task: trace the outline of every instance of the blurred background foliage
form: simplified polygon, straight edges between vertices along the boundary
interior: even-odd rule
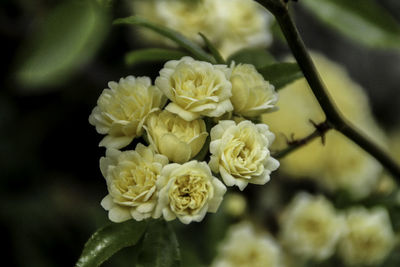
[[[107,82],[129,75],[155,77],[163,62],[142,63],[129,68],[123,60],[127,52],[147,46],[129,27],[111,27],[112,19],[132,15],[126,1],[88,0],[75,1],[25,0],[2,0],[0,12],[1,59],[2,63],[0,101],[0,223],[5,237],[4,266],[72,266],[78,258],[85,242],[96,229],[108,223],[107,214],[99,204],[107,190],[98,166],[98,161],[105,151],[97,146],[101,138],[89,124],[87,119],[101,91],[107,86]],[[381,126],[389,132],[400,127],[400,51],[400,2],[396,0],[359,0],[355,1],[339,0],[301,0],[293,6],[293,14],[307,46],[344,66],[352,78],[364,88],[370,99],[374,115]],[[194,262],[209,263],[215,255],[215,245],[224,235],[224,229],[237,218],[227,214],[228,207],[224,206],[221,212],[207,216],[204,223],[186,226],[173,222],[173,227],[178,230],[185,266],[195,266]],[[274,216],[297,190],[303,189],[312,192],[318,191],[315,185],[308,181],[278,179],[274,176],[270,183],[263,187],[251,186],[244,192],[248,201],[248,214],[252,214],[259,224],[266,225],[274,233],[278,227]],[[274,40],[269,50],[277,58],[284,58],[290,53],[275,24]],[[128,266],[134,254],[134,247],[122,250],[103,266]],[[394,228],[399,231],[400,221],[400,207],[391,204]],[[365,199],[359,201],[366,205],[380,201],[386,204],[394,196],[390,195],[379,198]],[[384,266],[398,266],[400,251],[394,251]],[[337,206],[346,205],[346,196],[339,195],[333,200]]]

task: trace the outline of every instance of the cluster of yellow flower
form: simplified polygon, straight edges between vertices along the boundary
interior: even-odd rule
[[[149,20],[176,30],[197,43],[202,44],[202,39],[198,33],[200,32],[206,35],[218,49],[223,56],[227,56],[243,48],[254,47],[265,47],[271,43],[272,37],[269,29],[273,16],[252,0],[199,0],[195,1],[181,0],[132,0],[132,8],[136,14]],[[174,45],[164,38],[161,38],[155,34],[144,30],[142,33],[146,39],[169,45]]]
[[[250,266],[279,267],[302,266],[310,260],[317,262],[325,260],[336,254],[346,266],[376,266],[383,262],[396,244],[396,236],[393,231],[387,210],[381,207],[376,207],[369,210],[363,207],[357,206],[342,211],[336,210],[330,201],[321,195],[316,196],[300,191],[283,211],[279,219],[280,228],[277,238],[261,229],[256,229],[252,223],[244,221],[230,227],[224,240],[220,243],[217,255],[211,266],[216,267],[240,267]]]
[[[338,255],[346,265],[375,265],[381,263],[390,252],[395,244],[395,237],[387,210],[381,207],[376,207],[370,210],[363,207],[356,206],[341,212],[335,209],[331,203],[324,196],[313,196],[307,193],[300,192],[292,201],[283,213],[281,220],[281,226],[280,237],[283,247],[298,257],[305,259],[324,260],[330,257],[337,251]]]
[[[226,191],[226,186],[238,186],[242,191],[248,183],[263,184],[269,181],[271,172],[278,168],[279,162],[270,156],[269,148],[274,140],[274,136],[265,124],[255,124],[251,121],[242,118],[238,123],[233,120],[219,120],[218,117],[231,117],[232,113],[239,116],[251,117],[259,115],[274,108],[277,98],[274,87],[261,76],[252,65],[215,65],[188,57],[167,62],[153,85],[148,77],[133,77],[121,78],[120,83],[110,82],[109,89],[104,89],[88,120],[100,134],[107,134],[99,144],[107,148],[106,156],[100,159],[100,168],[107,182],[109,194],[104,198],[101,204],[109,213],[110,221],[119,222],[133,218],[137,220],[164,217],[167,221],[177,218],[185,224],[195,221],[201,221],[207,212],[216,212]],[[148,147],[139,143],[134,150],[119,151],[143,134],[148,143]],[[203,148],[210,151],[210,162],[198,161],[193,159]],[[213,118],[211,128],[209,134],[204,120],[205,116]],[[220,175],[225,185],[213,175]],[[209,145],[205,140],[210,139]]]

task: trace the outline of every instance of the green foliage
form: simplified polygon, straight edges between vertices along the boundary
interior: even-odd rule
[[[113,254],[126,247],[135,245],[142,237],[147,227],[147,221],[139,222],[132,220],[122,223],[109,225],[99,230],[91,236],[85,245],[81,256],[76,264],[76,267],[94,267],[98,266],[112,256]]]
[[[368,46],[378,48],[391,48],[400,49],[400,24],[385,10],[373,0],[303,0],[302,3],[322,21],[333,28],[355,41]]]
[[[115,19],[114,24],[123,24],[130,24],[144,27],[154,31],[168,38],[176,43],[181,47],[193,55],[196,59],[213,63],[215,63],[214,58],[203,50],[202,48],[188,39],[178,32],[164,26],[153,23],[143,18],[135,16],[129,16],[131,17]]]
[[[269,65],[276,62],[275,58],[266,50],[264,49],[245,48],[229,56],[228,60],[227,61],[229,65],[233,60],[236,63],[252,64],[257,68],[258,68]]]
[[[145,49],[135,50],[130,52],[125,55],[125,63],[129,66],[134,66],[142,63],[151,62],[161,62],[170,60],[179,59],[187,54],[181,51],[172,50],[168,49],[150,48],[149,49]]]
[[[97,51],[105,38],[109,28],[109,23],[108,10],[100,6],[94,1],[90,0],[84,1],[67,1],[59,5],[46,16],[41,22],[38,30],[21,48],[17,62],[16,78],[19,83],[27,89],[32,88],[56,86],[62,84],[82,66],[90,61]]]
[[[198,34],[201,36],[205,43],[208,49],[209,49],[213,56],[216,62],[216,63],[220,64],[224,64],[226,63],[224,59],[221,54],[220,54],[218,50],[212,43],[204,34],[200,33]]]
[[[141,251],[138,257],[138,262],[136,266],[141,267],[179,267],[181,260],[179,245],[177,239],[173,230],[164,220],[154,220],[150,222],[142,242]]]
[[[300,69],[297,63],[276,63],[257,69],[264,77],[268,81],[275,86],[275,89],[278,90],[282,88],[286,85],[298,79],[303,77],[303,74]]]

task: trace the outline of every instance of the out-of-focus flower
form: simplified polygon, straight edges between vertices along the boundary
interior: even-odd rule
[[[252,0],[201,0],[197,1],[177,0],[138,0],[132,1],[135,14],[143,17],[158,24],[167,26],[178,31],[188,38],[199,44],[203,44],[203,39],[198,35],[199,31],[208,37],[221,53],[225,57],[243,48],[252,47],[266,47],[272,42],[272,37],[269,28],[273,18],[271,14]],[[144,38],[169,45],[173,45],[169,40],[160,37],[147,31],[142,31]]]
[[[151,80],[147,77],[137,77],[130,76],[120,79],[119,83],[113,82],[108,83],[109,89],[104,89],[97,102],[97,106],[93,110],[89,118],[89,122],[96,127],[97,132],[101,134],[107,134],[100,143],[99,145],[109,148],[114,148],[119,149],[126,146],[136,137],[141,135],[143,130],[143,124],[148,114],[157,110],[164,105],[166,99],[158,88],[151,85]]]
[[[237,217],[242,215],[245,211],[247,206],[246,199],[242,194],[235,193],[231,193],[226,195],[224,203],[224,208],[225,210],[229,215]]]
[[[220,173],[223,180],[227,186],[238,186],[241,191],[246,187],[248,183],[263,185],[270,180],[270,173],[279,167],[279,162],[270,156],[269,146],[271,145],[274,139],[274,135],[269,130],[267,125],[263,124],[254,124],[250,121],[243,121],[237,124],[233,121],[228,120],[221,121],[211,129],[211,137],[210,150],[211,156],[209,165],[213,172]]]
[[[230,101],[232,84],[229,81],[230,70],[224,65],[213,65],[207,62],[197,61],[190,57],[184,57],[181,59],[168,61],[160,72],[160,76],[156,80],[156,84],[172,102],[167,105],[166,110],[176,114],[188,121],[196,119],[203,115],[210,117],[218,117],[222,115],[226,112],[232,111],[233,107]]]
[[[218,254],[216,258],[211,265],[213,267],[282,267],[282,253],[280,248],[276,241],[269,234],[261,232],[259,233],[254,229],[253,225],[248,222],[241,222],[241,223],[231,226],[227,233],[227,236],[224,241],[220,244]]]
[[[114,149],[107,149],[106,156],[100,159],[100,168],[102,173],[106,180],[109,193],[101,202],[102,207],[109,211],[109,219],[114,222],[121,222],[132,218],[139,221],[146,218],[154,216],[153,215],[157,200],[156,182],[164,165],[168,163],[167,157],[159,154],[155,154],[151,149],[141,144],[137,144],[135,151],[127,151],[121,152]]]
[[[193,221],[198,222],[202,220],[207,212],[216,212],[221,202],[226,191],[226,187],[216,178],[212,174],[210,169],[206,163],[193,160],[182,165],[174,163],[168,165],[163,168],[160,178],[157,182],[157,188],[159,191],[159,201],[155,213],[156,217],[162,216],[168,221],[172,220],[177,217],[183,224],[188,224]]]
[[[263,76],[259,73],[253,65],[247,64],[231,65],[232,72],[230,79],[232,86],[232,94],[231,101],[233,105],[235,113],[247,117],[255,117],[273,109],[278,99],[278,95],[275,91],[273,86],[269,82],[264,80]]]
[[[281,161],[283,171],[295,177],[308,177],[314,179],[320,184],[331,191],[335,191],[340,189],[349,191],[354,198],[360,198],[369,194],[378,181],[382,168],[379,163],[351,141],[336,131],[331,130],[326,135],[325,147],[318,139],[286,156]],[[324,122],[325,116],[308,86],[306,81],[302,79],[291,84],[279,91],[279,111],[263,115],[263,120],[277,136],[273,149],[278,150],[285,147],[287,138],[302,138],[312,133],[315,129],[309,121],[310,119],[316,123]],[[314,53],[313,58],[328,90],[341,112],[351,121],[366,134],[384,146],[386,138],[373,119],[367,97],[361,88],[351,80],[343,68],[320,55]]]
[[[347,234],[343,237],[339,244],[339,254],[343,260],[348,265],[376,265],[382,262],[393,248],[395,241],[395,235],[393,231],[387,211],[382,208],[375,208],[369,211],[362,207],[357,207],[348,211],[347,217],[346,218],[348,230]]]
[[[328,258],[335,252],[335,248],[340,238],[346,230],[344,218],[338,215],[330,202],[322,196],[313,196],[303,192],[297,195],[284,212],[281,218],[281,228],[280,235],[283,246],[296,255],[308,259],[323,260]]]
[[[253,0],[209,0],[204,3],[210,6],[213,12],[209,12],[209,20],[214,22],[215,27],[210,35],[223,56],[227,56],[241,49],[251,47],[266,47],[272,43],[272,36],[269,28],[273,18],[273,16]]]
[[[152,113],[147,119],[145,128],[148,134],[148,138],[150,143],[157,152],[167,156],[169,160],[178,163],[185,163],[194,157],[202,148],[208,135],[206,128],[205,122],[201,119],[194,120],[189,122],[181,118],[177,115],[164,110],[165,111]]]
[[[213,31],[214,23],[207,18],[212,11],[208,4],[206,5],[204,0],[189,1],[183,0],[132,0],[132,8],[136,15],[143,17],[151,21],[175,30],[179,32],[189,39],[194,41],[199,44],[202,44],[202,39],[198,32],[203,33],[207,35]],[[177,45],[164,37],[152,32],[147,29],[144,29],[140,32],[147,40],[173,46]]]

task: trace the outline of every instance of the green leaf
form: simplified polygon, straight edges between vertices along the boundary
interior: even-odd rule
[[[220,64],[224,64],[226,63],[224,59],[221,54],[220,54],[218,50],[212,43],[204,34],[200,33],[198,34],[201,36],[210,52],[211,52],[213,56],[216,61],[216,63]]]
[[[145,49],[135,50],[126,54],[125,57],[125,62],[128,66],[132,66],[147,62],[162,62],[170,60],[179,59],[187,54],[183,52],[174,50],[154,48],[149,48],[151,49]]]
[[[123,223],[111,224],[101,229],[92,235],[85,245],[81,256],[76,264],[76,267],[97,267],[119,250],[126,247],[135,245],[141,238],[147,227],[147,221],[138,222],[138,221],[131,220]]]
[[[241,63],[248,64],[252,64],[257,68],[259,68],[277,62],[274,58],[267,50],[263,49],[252,49],[247,48],[240,50],[230,56],[229,57],[227,61],[229,65],[230,65],[233,60],[236,64]]]
[[[368,46],[376,48],[400,48],[400,24],[383,8],[373,0],[304,0],[301,2],[323,22],[355,41]]]
[[[196,59],[213,63],[215,63],[213,57],[207,53],[199,46],[195,43],[191,41],[178,32],[164,26],[153,23],[143,18],[135,16],[131,16],[129,17],[116,19],[113,24],[130,24],[145,27],[154,31],[170,39],[175,42],[184,49],[191,53]]]
[[[98,50],[108,31],[109,27],[109,22],[108,9],[100,6],[93,0],[87,0],[85,1],[66,1],[55,8],[39,23],[38,30],[34,33],[32,38],[27,40],[20,50],[17,59],[16,79],[25,89],[49,87],[62,84],[84,65],[89,62]]]
[[[138,258],[138,262],[136,266],[147,267],[179,267],[181,261],[179,245],[175,234],[172,228],[163,220],[154,220],[149,223],[148,229],[145,234],[143,239],[142,246],[142,250]]]
[[[286,85],[298,79],[303,77],[303,74],[297,64],[298,63],[276,63],[271,65],[260,68],[258,70],[264,77],[267,80],[274,85],[276,90],[278,90],[282,88]]]

